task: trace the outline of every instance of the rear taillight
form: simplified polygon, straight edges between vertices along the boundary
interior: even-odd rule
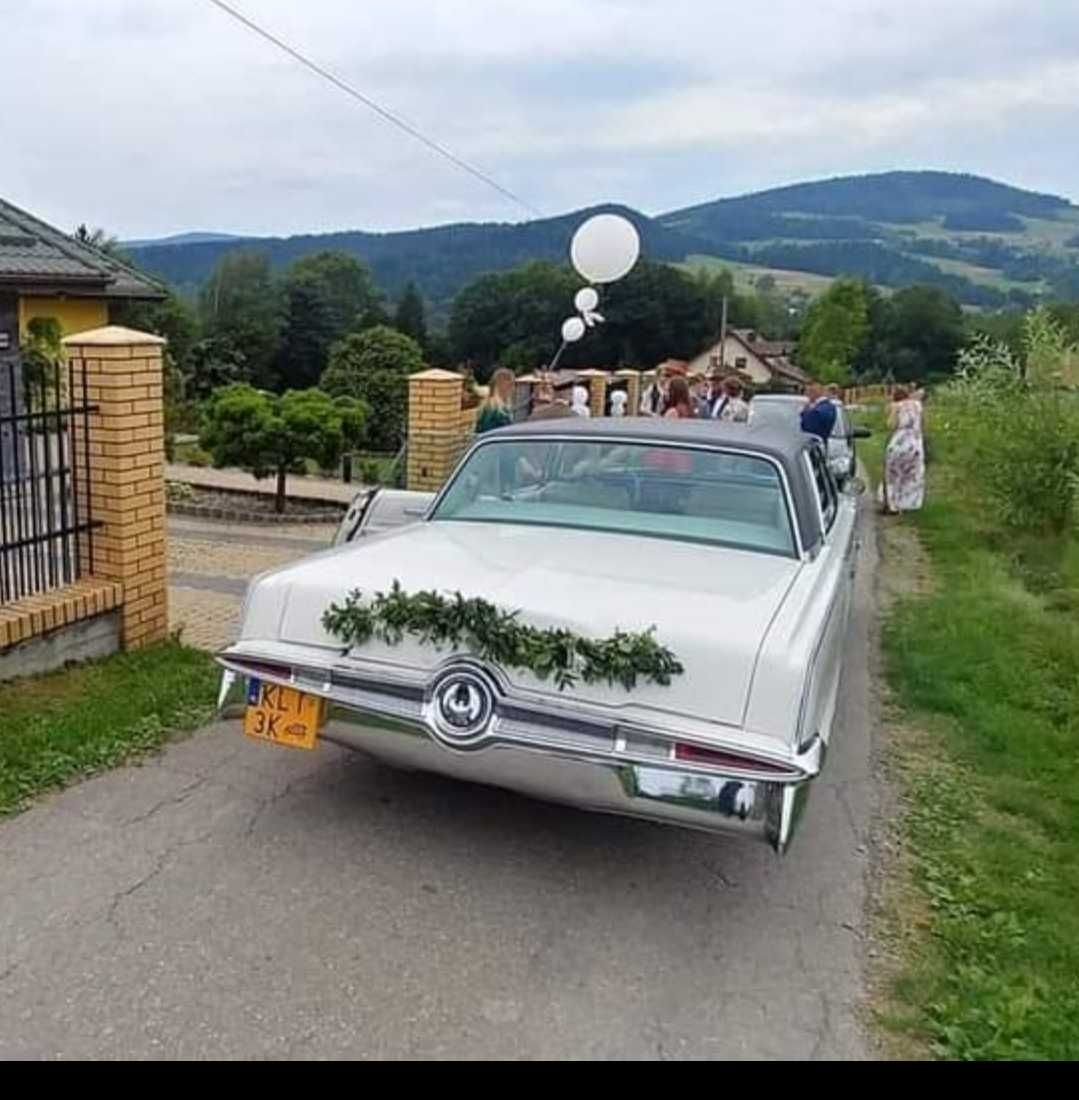
[[[675,743],[674,759],[682,762],[718,768],[749,770],[760,772],[785,773],[790,769],[757,759],[705,748],[687,743]]]

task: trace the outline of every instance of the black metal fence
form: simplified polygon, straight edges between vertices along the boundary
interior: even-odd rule
[[[93,520],[90,464],[89,414],[97,409],[87,401],[85,365],[78,374],[70,363],[58,365],[24,362],[15,357],[0,358],[0,605],[67,585],[94,570],[94,530],[101,525]]]

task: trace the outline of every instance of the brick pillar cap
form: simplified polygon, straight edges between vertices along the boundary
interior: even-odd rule
[[[577,371],[576,373],[579,378],[600,378],[609,376],[607,371],[595,368],[585,368]]]
[[[637,376],[641,373],[639,370],[631,368],[622,368],[615,372],[617,376],[623,377],[632,376]]]
[[[423,371],[411,374],[409,380],[451,381],[452,380],[463,381],[464,376],[458,373],[439,368],[430,368]]]
[[[71,334],[61,339],[64,346],[108,346],[153,345],[162,346],[168,343],[165,339],[156,335],[116,325],[110,325]]]

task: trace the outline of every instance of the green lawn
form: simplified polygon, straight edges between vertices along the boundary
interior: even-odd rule
[[[83,775],[113,766],[164,743],[173,732],[190,731],[211,717],[220,673],[208,654],[170,642],[80,665],[46,675],[0,684],[0,714],[5,715],[0,735],[0,816],[21,809],[30,797]]]
[[[901,598],[883,626],[886,672],[902,714],[902,725],[920,732],[914,740],[897,734],[886,747],[898,772],[912,872],[928,913],[922,933],[907,927],[901,969],[891,1007],[882,1014],[887,1027],[928,1044],[940,1057],[1079,1059],[1079,616],[1079,542],[1071,538],[1056,542],[1009,536],[977,509],[965,486],[949,474],[946,433],[933,437],[941,456],[932,464],[927,507],[915,518],[883,521],[912,525],[929,555],[933,582],[930,594]],[[884,559],[882,570],[899,569],[903,563]]]

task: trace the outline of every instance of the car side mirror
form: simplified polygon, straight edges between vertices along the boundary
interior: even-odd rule
[[[859,425],[853,427],[850,434],[850,439],[866,439],[871,437],[873,433],[871,428]]]

